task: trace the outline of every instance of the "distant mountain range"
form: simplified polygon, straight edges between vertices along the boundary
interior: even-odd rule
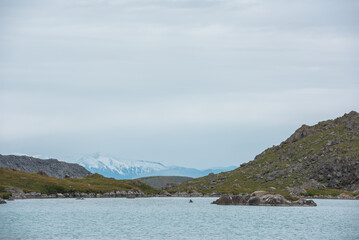
[[[117,179],[132,179],[151,176],[173,176],[200,177],[208,175],[210,173],[218,173],[232,170],[236,168],[236,166],[233,166],[221,168],[214,168],[210,169],[200,170],[193,168],[188,168],[176,166],[166,166],[158,162],[147,161],[141,160],[130,160],[124,159],[114,156],[100,154],[96,153],[82,158],[78,160],[78,164],[84,167],[91,172],[100,174],[106,177],[111,177]]]

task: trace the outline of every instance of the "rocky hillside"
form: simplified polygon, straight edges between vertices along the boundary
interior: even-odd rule
[[[62,178],[66,176],[73,177],[77,177],[84,176],[92,174],[83,167],[77,164],[63,162],[53,159],[44,160],[32,157],[26,156],[4,155],[0,155],[0,168],[11,169],[31,173],[40,173],[51,177]]]
[[[359,183],[359,113],[353,111],[345,115],[334,120],[323,121],[313,126],[304,125],[294,132],[287,140],[283,141],[280,145],[272,147],[257,155],[254,160],[242,165],[238,168],[232,171],[218,174],[211,174],[202,178],[193,179],[182,184],[179,188],[194,190],[202,192],[251,192],[257,190],[265,190],[285,193],[289,192],[306,195],[329,194],[333,195],[340,194],[340,191],[346,190],[358,195]]]

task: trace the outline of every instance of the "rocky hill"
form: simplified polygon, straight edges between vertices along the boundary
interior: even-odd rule
[[[180,185],[180,190],[195,190],[201,192],[245,192],[249,193],[258,190],[264,190],[282,193],[287,193],[307,195],[334,195],[339,194],[344,190],[354,194],[358,194],[359,184],[359,113],[353,111],[345,115],[334,120],[323,121],[313,126],[304,125],[294,132],[287,140],[283,141],[280,145],[271,147],[260,154],[256,156],[254,160],[242,165],[238,168],[232,171],[218,174],[210,174],[205,177],[190,180]]]
[[[45,160],[27,156],[4,155],[0,155],[0,168],[11,169],[31,173],[40,173],[51,177],[62,178],[66,176],[73,177],[78,177],[90,175],[91,173],[83,167],[77,164],[62,162],[55,159],[49,159]]]

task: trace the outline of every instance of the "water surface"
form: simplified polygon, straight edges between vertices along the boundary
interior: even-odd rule
[[[48,199],[16,200],[0,206],[1,223],[0,228],[0,239],[262,239],[349,239],[359,239],[359,201],[349,200],[315,200],[319,207],[268,207],[246,206],[221,206],[209,204],[216,198],[192,198],[194,203],[189,204],[189,198],[143,198],[129,199],[116,198],[112,199],[86,199],[82,201],[73,199]]]

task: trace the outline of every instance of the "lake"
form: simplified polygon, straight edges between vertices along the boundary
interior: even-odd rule
[[[351,200],[315,200],[318,205],[317,207],[278,207],[244,206],[221,206],[209,204],[217,198],[192,198],[193,203],[189,203],[189,198],[138,198],[134,199],[116,198],[109,198],[105,199],[87,199],[83,200],[67,199],[42,199],[20,200],[11,201],[6,204],[0,205],[1,222],[0,227],[0,239],[262,239],[336,239],[359,239],[359,201]]]

